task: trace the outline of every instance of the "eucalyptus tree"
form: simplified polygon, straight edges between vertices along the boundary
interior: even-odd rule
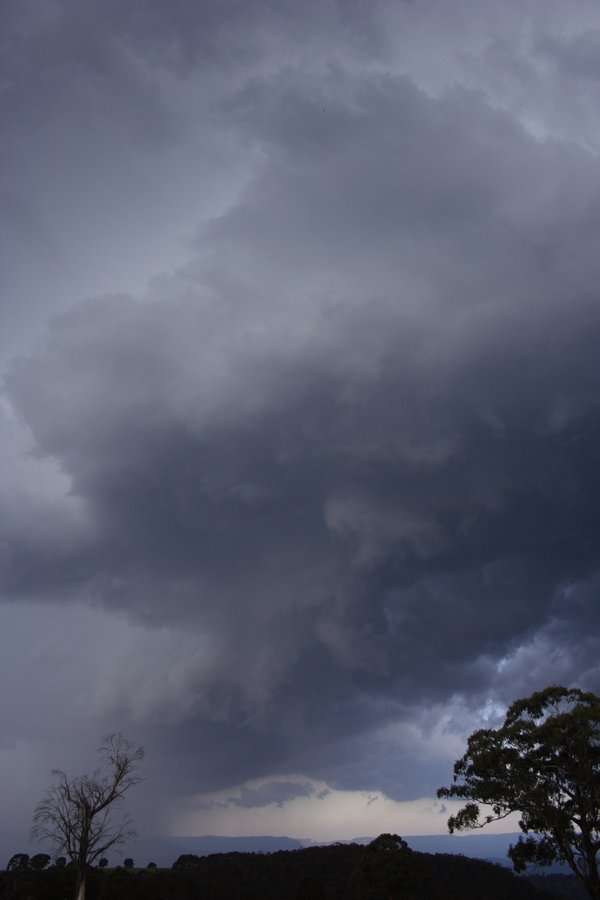
[[[438,798],[461,798],[468,802],[447,820],[449,831],[478,828],[503,819],[515,812],[520,813],[519,825],[524,836],[508,850],[515,870],[522,873],[528,864],[547,865],[557,862],[567,863],[591,898],[600,900],[600,877],[598,867],[598,855],[600,851],[600,698],[592,693],[556,685],[516,701],[509,707],[503,725],[496,729],[481,729],[469,736],[465,755],[455,763],[453,785],[439,789]]]
[[[122,813],[119,808],[123,796],[143,779],[138,775],[138,765],[145,755],[141,746],[136,748],[120,734],[110,734],[99,749],[100,765],[93,773],[70,778],[62,769],[53,770],[55,781],[36,808],[33,821],[32,836],[35,840],[50,841],[57,854],[64,853],[73,865],[76,875],[76,900],[85,900],[86,878],[89,868],[110,848],[136,836],[129,815]]]

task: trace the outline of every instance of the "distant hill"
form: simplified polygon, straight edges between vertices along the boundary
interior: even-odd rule
[[[255,836],[233,836],[203,835],[199,836],[139,836],[135,845],[126,848],[125,855],[133,856],[137,862],[144,865],[151,860],[162,866],[170,866],[180,855],[185,853],[203,856],[215,853],[245,852],[272,853],[281,850],[300,849],[304,847],[324,846],[335,842],[320,842],[311,840],[269,835]],[[458,854],[472,858],[489,860],[510,868],[511,864],[507,856],[508,847],[519,839],[519,833],[490,834],[486,833],[463,835],[403,835],[411,849],[426,853]],[[336,843],[368,844],[375,836],[364,836]]]
[[[289,850],[302,849],[305,845],[302,841],[284,836],[279,837],[271,836],[228,837],[212,835],[178,838],[178,843],[186,846],[188,852],[196,853],[198,855],[206,855],[216,853],[245,852],[256,853],[269,853],[281,850]]]
[[[492,834],[484,833],[453,835],[448,834],[431,836],[406,836],[405,839],[411,848],[418,851],[432,853],[457,853],[472,858],[482,859],[502,865],[512,869],[512,864],[507,854],[511,844],[516,844],[521,836],[520,832],[514,833]],[[570,873],[568,866],[557,864],[535,871],[550,874]]]
[[[455,853],[473,858],[484,859],[506,865],[510,867],[511,863],[507,856],[509,846],[517,842],[519,838],[519,833],[511,833],[497,834],[481,832],[473,834],[463,834],[419,835],[403,836],[413,850],[428,853]]]
[[[516,876],[506,868],[483,861],[450,854],[425,854],[408,849],[375,851],[361,844],[341,844],[265,853],[219,853],[203,856],[183,854],[172,868],[96,869],[89,873],[88,898],[118,898],[122,900],[280,900],[406,900],[520,900],[548,900],[561,895],[546,893],[526,878]],[[33,900],[61,900],[69,891],[72,874],[67,868],[41,871],[29,870],[0,873],[0,888],[10,897]]]
[[[138,837],[136,845],[127,849],[126,855],[133,855],[141,861],[147,857],[162,865],[171,865],[178,856],[184,853],[190,853],[200,856],[216,853],[241,852],[269,853],[281,850],[300,849],[304,847],[323,846],[335,843],[354,843],[364,845],[373,840],[374,836],[356,837],[350,840],[322,842],[312,840],[270,835],[252,836],[224,836],[214,835],[184,836],[143,835]],[[431,853],[455,853],[474,858],[493,860],[506,865],[511,865],[506,855],[510,844],[518,840],[518,833],[500,834],[448,835],[403,836],[413,850]]]
[[[264,855],[231,853],[192,858],[183,856],[174,867],[177,871],[195,872],[208,900],[212,900],[211,885],[216,889],[215,898],[222,896],[232,900],[255,898],[262,900],[284,900],[288,898],[347,900],[369,896],[375,898],[401,898],[410,896],[412,900],[485,900],[548,900],[549,894],[503,867],[484,861],[451,854],[427,854],[408,850],[397,858],[396,870],[390,864],[393,855],[387,852],[370,858],[365,845],[340,843],[327,846],[313,847]]]
[[[270,853],[282,850],[300,849],[305,846],[305,842],[284,836],[246,836],[234,837],[213,835],[193,836],[146,836],[138,836],[136,844],[127,848],[125,855],[133,856],[140,865],[145,865],[151,860],[162,866],[170,866],[181,854],[194,854],[198,856],[204,856],[217,853],[245,852],[252,853]]]
[[[120,854],[109,854],[110,864],[117,865],[127,856],[133,857],[137,865],[146,866],[150,860],[163,867],[170,867],[178,857],[184,854],[203,856],[219,853],[273,853],[279,851],[324,846],[334,843],[356,844],[363,845],[368,844],[374,836],[355,837],[352,841],[334,842],[319,842],[312,840],[270,835],[252,836],[228,836],[212,835],[190,836],[140,835],[136,841],[123,848]],[[425,853],[459,854],[470,858],[487,860],[511,868],[507,853],[509,845],[519,839],[519,833],[492,834],[484,833],[464,835],[402,835],[411,849]],[[12,854],[18,852],[33,852],[28,839],[20,843],[6,841],[6,850],[0,858],[0,866],[5,865]],[[552,867],[547,872],[566,871],[558,867]],[[34,852],[48,848],[36,845]]]

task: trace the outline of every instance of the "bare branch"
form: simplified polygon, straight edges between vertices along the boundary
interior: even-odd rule
[[[128,814],[119,816],[117,811],[120,801],[128,790],[143,781],[136,768],[144,756],[143,748],[136,747],[119,733],[106,736],[99,750],[101,766],[92,773],[70,778],[63,770],[55,769],[52,774],[56,780],[35,809],[31,833],[34,840],[46,840],[53,844],[56,854],[65,854],[74,865],[77,873],[77,895],[83,897],[87,868],[112,847],[136,836]]]

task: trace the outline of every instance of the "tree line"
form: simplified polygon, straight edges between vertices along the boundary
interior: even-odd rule
[[[101,868],[94,866],[87,872],[87,900],[441,900],[507,900],[549,900],[549,894],[504,867],[451,854],[425,854],[410,850],[398,835],[379,835],[370,845],[343,844],[269,853],[226,853],[200,857],[188,854],[182,856],[169,868]],[[16,869],[0,874],[0,899],[10,900],[63,900],[72,888],[73,872],[65,867],[48,866],[43,869]]]

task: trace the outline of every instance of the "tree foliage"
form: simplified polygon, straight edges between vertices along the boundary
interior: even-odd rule
[[[600,878],[598,870],[598,853],[600,849],[600,698],[591,693],[559,686],[552,686],[511,704],[501,728],[478,730],[469,737],[466,754],[454,764],[454,784],[439,789],[438,797],[463,799],[468,801],[448,822],[449,831],[477,828],[502,819],[514,812],[520,813],[519,825],[524,835],[509,851],[515,870],[521,873],[528,864],[543,865],[559,862],[568,864],[590,896],[600,900]]]
[[[30,858],[28,853],[17,853],[12,856],[8,862],[7,867],[7,871],[24,871],[29,868]]]
[[[144,756],[142,747],[136,748],[120,734],[112,734],[105,738],[99,752],[101,765],[93,773],[72,778],[59,768],[53,772],[56,781],[35,809],[32,832],[33,839],[51,841],[57,853],[65,853],[74,866],[77,878],[76,894],[77,900],[84,900],[87,869],[111,847],[135,836],[129,815],[116,813],[119,802],[127,791],[142,780],[137,773],[137,765]]]
[[[360,865],[353,874],[353,881],[358,897],[362,900],[379,900],[379,898],[410,900],[419,896],[419,884],[422,879],[418,864],[418,858],[399,835],[386,833],[380,835],[367,846],[363,854]]]

